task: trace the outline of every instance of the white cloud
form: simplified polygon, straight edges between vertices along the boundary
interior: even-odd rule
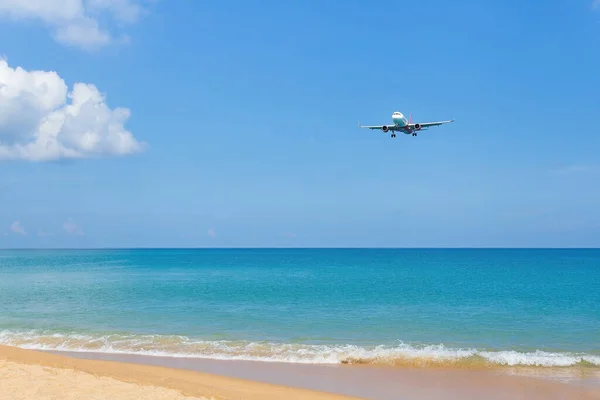
[[[15,20],[39,20],[52,29],[55,40],[63,44],[76,46],[86,49],[91,49],[106,45],[116,40],[108,30],[99,26],[99,18],[106,14],[110,23],[127,24],[135,23],[145,11],[143,4],[152,0],[0,0],[0,15]]]
[[[92,12],[96,12],[107,11],[111,13],[116,20],[126,23],[135,23],[143,12],[144,10],[140,2],[133,0],[87,0],[88,9]]]
[[[81,158],[114,155],[127,155],[142,151],[145,147],[145,143],[139,143],[124,126],[130,115],[129,109],[123,108],[110,109],[105,101],[105,97],[93,84],[75,83],[70,92],[65,82],[55,71],[28,71],[19,67],[11,68],[6,60],[0,59],[0,160],[13,160],[46,161],[70,158]]]
[[[12,232],[22,235],[26,235],[27,233],[24,227],[21,223],[20,221],[16,221],[11,224],[10,228]]]
[[[216,236],[216,232],[214,228],[210,228],[208,231],[208,234],[209,236],[214,238]]]
[[[74,222],[72,218],[69,218],[63,225],[63,229],[70,235],[76,236],[80,236],[84,235],[84,234],[81,228]]]

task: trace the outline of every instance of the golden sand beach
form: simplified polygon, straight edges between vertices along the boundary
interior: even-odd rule
[[[227,400],[271,400],[280,399],[299,400],[352,399],[347,397],[304,390],[241,380],[182,370],[150,366],[113,362],[75,359],[64,356],[0,346],[0,400],[57,400],[61,399],[126,400],[198,400],[202,399]]]
[[[352,397],[222,376],[180,369],[112,361],[73,358],[64,355],[0,346],[0,400],[57,400],[61,399],[126,400],[132,399],[147,400],[273,400],[277,399],[294,400],[344,400],[375,397]],[[561,384],[544,380],[519,377],[494,375],[483,371],[451,370],[406,369],[399,373],[395,370],[394,381],[396,385],[393,393],[388,393],[386,398],[424,400],[442,399],[453,400],[485,399],[490,400],[510,399],[515,400],[598,400],[600,396],[587,388]],[[359,366],[339,370],[351,372],[350,380],[376,380],[387,372]],[[302,369],[298,369],[298,375],[302,375]]]
[[[199,398],[186,396],[175,390],[157,386],[149,386],[119,381],[113,378],[101,377],[88,373],[70,369],[44,367],[35,365],[12,362],[1,360],[0,365],[0,399],[12,400],[25,399],[79,399],[83,397],[97,399],[152,399],[175,400],[191,400],[206,399],[206,397]]]

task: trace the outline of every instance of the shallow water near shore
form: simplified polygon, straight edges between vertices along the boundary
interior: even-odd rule
[[[595,377],[600,367],[600,250],[491,250],[483,249],[437,250],[427,249],[393,250],[366,249],[166,250],[38,250],[0,251],[0,343],[34,349],[229,360],[250,360],[313,364],[366,364],[402,367],[504,368],[508,372]]]

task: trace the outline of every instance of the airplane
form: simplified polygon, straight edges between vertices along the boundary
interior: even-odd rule
[[[377,129],[381,130],[385,133],[391,130],[391,137],[395,139],[397,131],[407,134],[412,134],[412,136],[417,136],[417,131],[426,130],[430,127],[444,124],[454,122],[454,119],[445,121],[418,123],[412,123],[412,113],[408,121],[401,112],[396,111],[392,115],[392,125],[370,126],[363,126],[358,124],[360,128]]]

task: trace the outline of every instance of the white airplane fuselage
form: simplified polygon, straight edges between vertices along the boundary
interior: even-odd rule
[[[408,121],[405,117],[401,112],[394,112],[392,116],[392,120],[395,126],[396,126],[400,128],[405,127],[408,125]]]

